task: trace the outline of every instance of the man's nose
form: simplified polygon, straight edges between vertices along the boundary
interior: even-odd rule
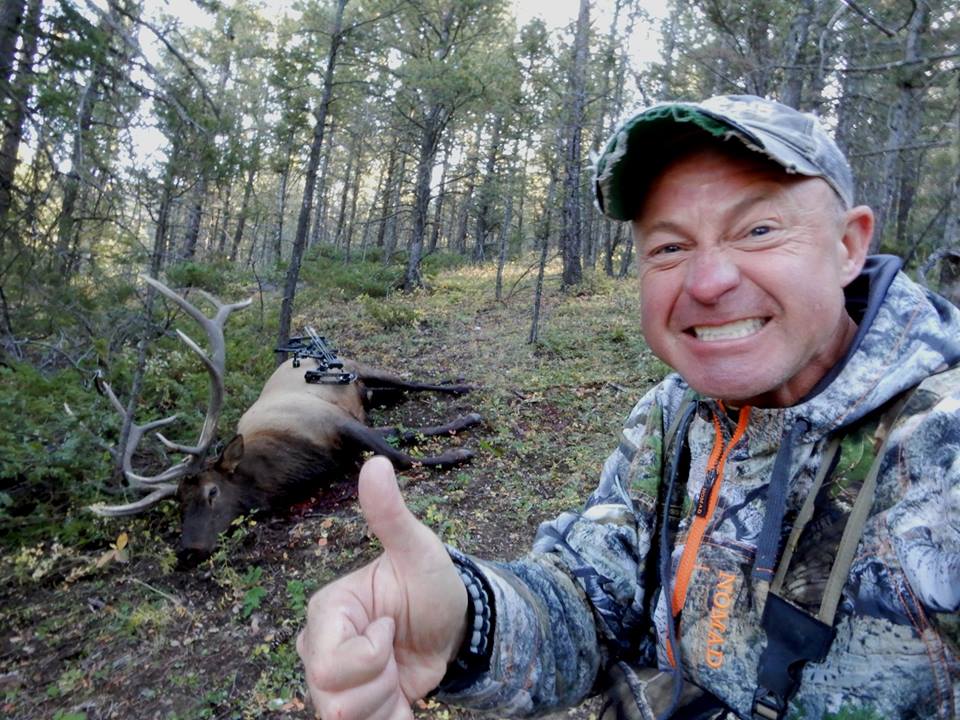
[[[740,281],[740,271],[738,266],[724,249],[711,248],[694,251],[686,264],[686,273],[684,277],[684,291],[699,303],[708,304],[716,303],[724,294],[737,286]]]

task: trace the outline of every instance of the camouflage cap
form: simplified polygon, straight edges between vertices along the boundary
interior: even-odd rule
[[[598,206],[605,215],[615,220],[632,220],[639,209],[643,188],[665,165],[653,160],[675,154],[694,136],[712,135],[720,140],[738,139],[749,149],[763,154],[783,167],[787,172],[823,178],[837,193],[846,207],[852,207],[854,194],[851,168],[841,150],[815,117],[774,101],[750,95],[713,96],[699,103],[683,102],[658,103],[630,117],[621,123],[606,143],[595,162],[595,189]]]

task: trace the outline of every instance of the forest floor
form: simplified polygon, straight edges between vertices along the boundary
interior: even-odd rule
[[[354,484],[347,482],[318,495],[315,502],[280,517],[245,518],[211,558],[189,573],[175,569],[173,559],[178,520],[173,504],[136,518],[101,520],[105,541],[100,549],[77,551],[54,540],[5,552],[0,569],[0,716],[12,720],[94,720],[110,718],[311,718],[294,640],[303,622],[305,602],[315,588],[375,557],[377,545],[358,512]],[[330,293],[325,297],[299,295],[297,325],[312,324],[337,343],[342,355],[396,371],[411,379],[463,379],[477,389],[455,399],[420,394],[393,408],[373,412],[371,424],[431,425],[471,411],[481,413],[484,423],[456,437],[422,443],[414,452],[423,454],[458,443],[477,453],[471,463],[442,473],[419,467],[401,474],[405,497],[414,512],[451,544],[491,559],[509,559],[526,552],[539,522],[581,504],[595,483],[602,461],[616,443],[620,424],[635,402],[665,371],[649,353],[639,334],[636,283],[591,276],[578,293],[560,293],[556,276],[548,277],[539,342],[528,345],[533,274],[511,265],[506,276],[504,302],[494,300],[494,274],[490,269],[460,268],[438,273],[430,289],[406,297],[395,292],[380,300]],[[419,718],[469,718],[472,714],[428,700],[414,710]],[[596,700],[550,717],[594,718]],[[279,302],[275,293],[264,298],[266,304]]]

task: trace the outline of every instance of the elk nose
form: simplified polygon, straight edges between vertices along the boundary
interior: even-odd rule
[[[177,557],[178,561],[177,566],[177,570],[192,570],[204,560],[210,557],[211,551],[200,548],[191,548],[181,547],[177,553]]]

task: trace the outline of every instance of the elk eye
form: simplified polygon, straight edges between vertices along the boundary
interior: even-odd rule
[[[207,490],[206,496],[208,502],[212,503],[219,493],[219,487],[215,485],[211,485]]]

